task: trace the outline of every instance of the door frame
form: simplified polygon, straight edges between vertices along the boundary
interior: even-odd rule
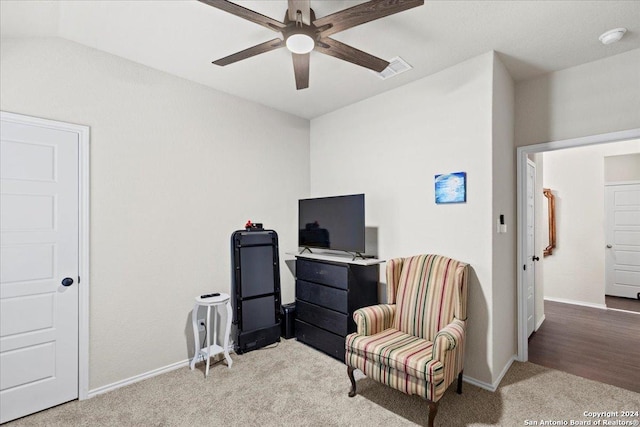
[[[517,175],[517,192],[516,196],[517,210],[517,299],[517,319],[518,323],[517,330],[517,360],[523,362],[528,360],[528,344],[526,310],[526,281],[524,277],[524,271],[522,267],[526,262],[526,185],[527,160],[529,154],[552,151],[563,149],[636,139],[640,139],[640,128],[627,130],[549,142],[525,146],[517,147],[516,153]]]
[[[78,138],[78,162],[79,168],[78,175],[78,201],[79,235],[78,244],[79,254],[78,265],[79,269],[78,298],[78,397],[80,401],[89,398],[89,319],[90,263],[90,163],[89,159],[90,149],[90,128],[87,126],[51,120],[4,111],[0,111],[0,118],[4,121],[75,133]]]

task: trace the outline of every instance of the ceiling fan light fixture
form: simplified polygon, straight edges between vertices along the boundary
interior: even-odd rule
[[[305,33],[296,33],[289,36],[286,40],[286,45],[289,51],[296,54],[306,54],[310,52],[314,49],[315,45],[315,40],[309,35]]]
[[[605,45],[611,44],[616,42],[620,40],[626,32],[628,30],[625,28],[615,28],[617,29],[610,30],[600,35],[599,40]]]

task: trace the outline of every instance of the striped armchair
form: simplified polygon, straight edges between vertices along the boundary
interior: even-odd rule
[[[429,401],[428,425],[432,427],[437,411],[438,402],[449,385],[457,378],[457,392],[461,393],[466,322],[467,281],[468,265],[440,255],[421,255],[408,258],[399,258],[387,261],[387,287],[388,303],[363,308],[354,312],[353,316],[357,326],[357,332],[347,336],[345,344],[346,354],[345,359],[351,384],[350,397],[356,395],[356,384],[353,374],[354,369],[359,369],[368,377],[410,395],[417,394]]]

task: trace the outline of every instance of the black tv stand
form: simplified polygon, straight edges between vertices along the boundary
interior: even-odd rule
[[[313,253],[309,247],[304,247],[300,253],[301,254],[302,254],[306,251],[310,252],[308,253]]]

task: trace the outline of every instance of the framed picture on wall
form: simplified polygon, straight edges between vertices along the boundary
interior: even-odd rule
[[[459,203],[466,203],[466,172],[454,172],[452,173],[435,175],[435,198],[436,204]]]

